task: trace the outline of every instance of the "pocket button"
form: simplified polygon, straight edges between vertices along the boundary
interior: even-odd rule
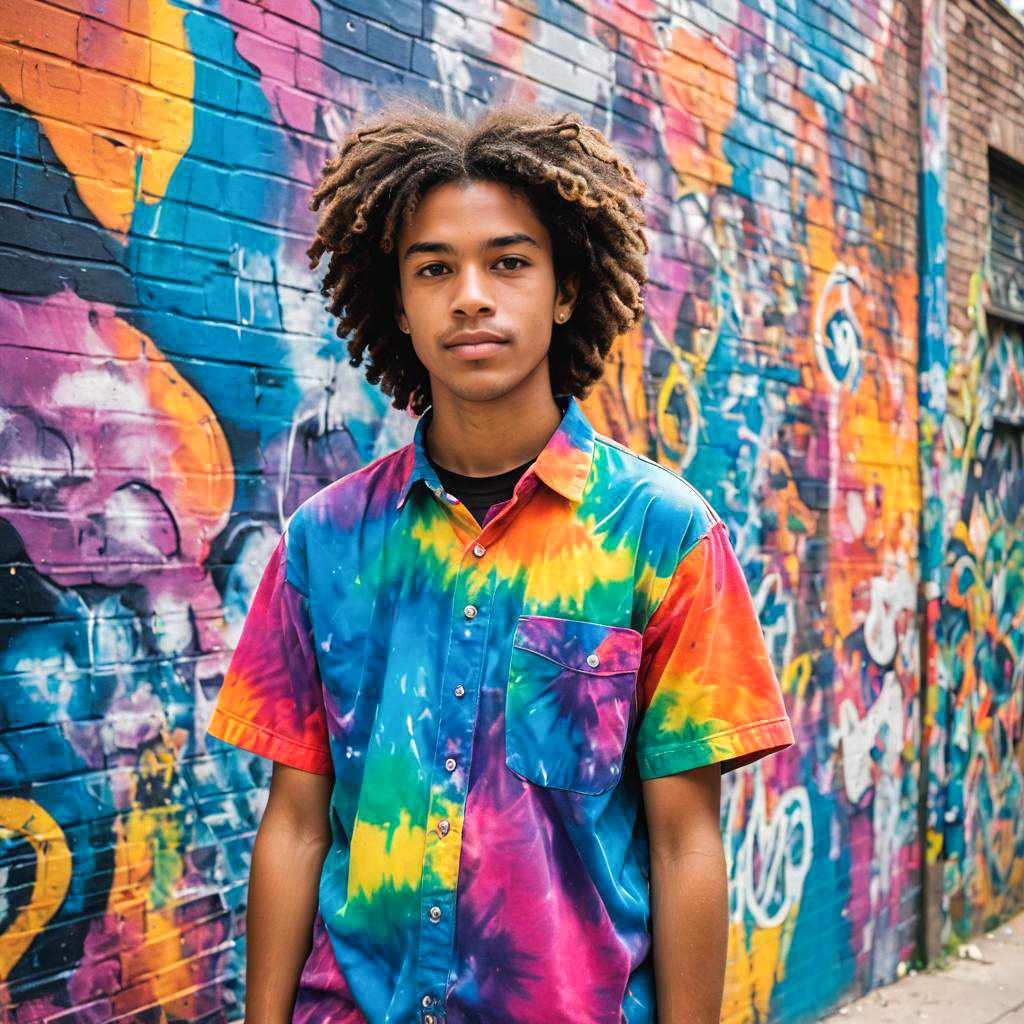
[[[597,668],[600,664],[600,657],[595,653],[591,653],[587,658],[587,664],[592,668]]]

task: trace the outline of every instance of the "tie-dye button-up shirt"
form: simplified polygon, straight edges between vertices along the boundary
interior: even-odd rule
[[[445,493],[424,452],[425,418],[411,444],[330,485],[298,508],[263,575],[210,725],[214,736],[297,768],[335,775],[329,815],[333,841],[322,870],[313,950],[303,972],[293,1020],[357,1022],[648,1022],[655,1018],[649,922],[648,847],[641,819],[641,780],[719,762],[727,770],[792,743],[791,730],[747,586],[723,525],[696,491],[669,471],[597,434],[572,400],[560,426],[506,504],[492,508],[482,529],[458,501]]]

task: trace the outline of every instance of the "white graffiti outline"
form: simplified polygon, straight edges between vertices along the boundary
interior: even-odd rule
[[[872,784],[872,766],[871,753],[879,733],[883,732],[884,754],[883,767],[886,773],[894,770],[903,746],[904,726],[903,691],[893,672],[888,672],[885,676],[880,694],[861,719],[853,700],[847,699],[840,704],[838,715],[837,744],[840,748],[843,772],[844,786],[848,800],[857,803]]]
[[[729,799],[727,819],[727,864],[735,902],[732,913],[734,920],[741,921],[749,914],[759,928],[773,928],[782,924],[800,901],[806,877],[810,867],[813,847],[813,827],[808,793],[805,786],[796,786],[783,791],[778,797],[772,814],[768,816],[766,791],[761,766],[756,765],[752,778],[741,776],[734,783]],[[748,802],[744,797],[751,784],[754,790],[752,800]],[[740,837],[739,844],[733,857],[733,837]],[[745,824],[741,824],[744,808],[748,812]]]
[[[897,618],[901,612],[913,612],[916,608],[916,588],[911,574],[905,569],[901,569],[891,577],[873,577],[870,582],[870,606],[865,620],[863,633],[865,646],[872,659],[879,665],[889,665],[896,654],[898,645]]]

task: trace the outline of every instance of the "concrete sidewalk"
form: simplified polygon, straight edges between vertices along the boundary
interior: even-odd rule
[[[965,948],[971,958],[958,959],[945,969],[920,972],[872,992],[863,998],[844,1007],[834,1016],[827,1018],[827,1024],[915,1024],[921,1021],[940,1024],[1024,1024],[1024,913]]]

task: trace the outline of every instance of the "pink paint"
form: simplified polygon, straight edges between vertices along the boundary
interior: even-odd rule
[[[233,493],[233,472],[226,443],[210,408],[147,338],[116,317],[112,307],[88,303],[66,291],[38,302],[0,298],[0,325],[7,348],[0,383],[0,433],[6,473],[26,500],[5,508],[5,517],[15,527],[36,569],[68,587],[96,582],[113,588],[141,582],[154,606],[165,598],[175,607],[218,608],[221,600],[202,566],[213,538],[226,524]],[[219,648],[208,614],[195,616],[205,649]]]
[[[245,0],[224,0],[221,5],[222,14],[236,29],[236,46],[240,55],[260,71],[260,82],[276,123],[307,135],[313,132],[320,100],[329,100],[331,106],[355,106],[358,86],[324,63],[319,11],[310,0],[273,0],[257,5]]]

